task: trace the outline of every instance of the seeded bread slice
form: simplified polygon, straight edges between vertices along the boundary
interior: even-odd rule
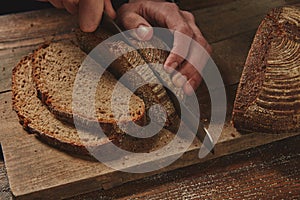
[[[87,155],[89,154],[82,142],[82,139],[86,141],[89,146],[93,146],[104,145],[112,141],[108,139],[99,138],[91,133],[85,132],[81,135],[85,137],[80,138],[77,131],[74,127],[62,122],[57,119],[53,115],[42,102],[38,99],[37,94],[32,78],[32,54],[22,59],[19,63],[13,70],[12,81],[13,105],[13,109],[17,112],[20,122],[25,129],[37,135],[41,139],[51,145],[63,150],[77,154],[83,155]]]
[[[98,52],[106,60],[105,56],[112,56],[118,58],[109,66],[108,70],[118,79],[128,72],[134,69],[133,73],[125,79],[123,83],[137,95],[144,100],[147,112],[151,106],[158,104],[164,107],[167,115],[165,127],[171,130],[175,130],[178,123],[178,118],[173,104],[165,89],[161,84],[149,67],[152,67],[156,69],[169,84],[170,88],[173,85],[170,76],[166,74],[159,64],[163,64],[163,61],[167,58],[168,54],[162,50],[150,48],[145,48],[143,47],[148,46],[155,47],[151,42],[159,43],[159,45],[163,45],[162,41],[154,38],[154,41],[144,42],[139,42],[133,39],[132,42],[136,43],[138,47],[144,48],[143,50],[139,52],[122,41],[107,42],[102,46],[106,46],[107,52]],[[101,29],[94,33],[84,33],[80,31],[76,31],[79,46],[87,53],[88,53],[111,35],[108,31]],[[147,83],[151,82],[153,84],[147,84],[139,88],[135,92],[134,88],[137,86],[134,84],[139,82]],[[152,119],[158,122],[164,121],[160,114],[154,114]],[[183,96],[183,92],[177,88],[173,88],[176,94],[181,97]],[[148,63],[153,63],[153,65],[149,66]],[[140,55],[143,54],[143,57]]]
[[[80,50],[80,48],[69,42],[59,42],[46,45],[44,45],[34,52],[33,73],[39,98],[47,105],[52,113],[60,119],[69,123],[73,123],[73,114],[79,117],[81,122],[84,124],[91,124],[99,122],[101,126],[109,132],[115,128],[114,126],[121,118],[122,122],[131,121],[142,123],[144,119],[145,107],[142,100],[125,87],[121,87],[121,91],[124,96],[131,96],[129,107],[129,113],[125,113],[120,119],[119,116],[114,116],[111,106],[111,101],[114,88],[117,82],[115,78],[108,72],[105,72],[101,75],[97,69],[102,67],[93,62],[88,62],[89,67],[93,70],[84,72],[82,78],[88,77],[84,81],[80,87],[90,87],[94,81],[97,81],[97,87],[95,93],[95,113],[97,120],[96,122],[87,110],[92,109],[81,105],[85,98],[91,98],[92,94],[79,94],[83,101],[75,101],[76,111],[71,107],[74,106],[73,97],[73,93],[78,91],[73,91],[76,75],[83,72],[79,70],[86,56],[86,54]],[[115,105],[118,107],[121,105]]]

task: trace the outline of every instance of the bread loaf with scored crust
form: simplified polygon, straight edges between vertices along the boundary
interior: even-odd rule
[[[300,9],[296,7],[285,7],[272,10],[264,19],[258,29],[247,58],[239,85],[234,105],[232,122],[233,121],[235,127],[239,130],[263,132],[275,133],[296,132],[300,132],[300,37]]]

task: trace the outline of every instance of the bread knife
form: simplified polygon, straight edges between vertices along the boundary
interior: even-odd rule
[[[184,101],[179,102],[175,94],[167,88],[165,87],[170,98],[174,105],[176,112],[182,116],[186,116],[181,119],[191,130],[197,130],[196,136],[197,136],[206,148],[214,154],[214,145],[213,140],[210,134],[201,121],[199,121],[200,117],[201,116],[196,116],[186,105]],[[135,46],[129,39],[128,37],[114,20],[104,12],[103,15],[102,21],[102,25],[107,28],[113,33],[116,34],[120,34],[125,43],[126,43],[130,46],[133,47],[139,51]],[[161,78],[158,72],[154,69],[150,67],[154,74],[163,85],[167,85],[165,81]],[[143,59],[143,54],[140,53],[140,54]]]

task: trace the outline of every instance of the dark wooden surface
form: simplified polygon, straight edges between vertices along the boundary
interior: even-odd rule
[[[299,199],[300,197],[300,136],[291,138],[277,142],[210,161],[171,172],[165,173],[140,180],[106,191],[98,191],[72,198],[69,200],[108,199],[206,199]],[[5,167],[2,159],[0,159],[0,199],[11,199],[7,178],[5,175]]]
[[[300,136],[292,138],[238,153],[201,164],[196,165],[133,182],[112,190],[103,192],[99,191],[86,195],[73,198],[71,200],[96,199],[108,199],[112,198],[121,199],[214,199],[300,199],[300,149],[299,145],[300,141]]]
[[[71,199],[230,199],[300,199],[300,174],[299,170],[300,162],[300,137],[298,136],[281,141],[214,160],[193,166],[143,179],[106,191],[98,191]],[[256,29],[263,17],[271,8],[290,4],[300,3],[300,0],[265,0],[261,1],[231,0],[217,1],[219,0],[203,1],[187,0],[182,3],[181,7],[192,11],[205,36],[214,48],[214,59],[218,65],[222,66],[221,71],[227,72],[227,84],[236,84],[239,78],[248,51]],[[31,49],[58,32],[63,33],[67,31],[68,27],[59,30],[55,29],[54,24],[49,23],[50,29],[42,29],[37,35],[36,39],[30,41],[23,32],[10,33],[12,40],[6,42],[0,47],[1,55],[11,56],[4,65],[14,65],[24,53],[24,49]],[[0,162],[0,199],[11,199],[9,187],[5,173],[5,166],[2,158]],[[10,71],[2,67],[4,63],[1,63],[1,83],[0,94],[4,94],[10,91]],[[0,32],[9,31],[9,22],[0,25]],[[18,40],[23,39],[22,54],[19,53],[19,43],[15,43],[14,38]],[[27,26],[39,26],[44,27],[43,25],[32,23]],[[0,41],[6,41],[3,34],[0,34]],[[1,117],[1,123],[6,122]]]

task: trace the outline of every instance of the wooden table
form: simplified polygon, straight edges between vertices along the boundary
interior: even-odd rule
[[[107,191],[99,191],[72,198],[76,199],[184,199],[222,199],[226,198],[241,199],[273,198],[280,199],[295,199],[300,198],[300,149],[299,145],[300,137],[296,136],[288,139],[203,163],[174,171],[165,173],[129,183]],[[214,49],[213,57],[225,78],[225,83],[235,91],[249,48],[256,30],[260,22],[269,9],[280,6],[300,3],[300,0],[266,0],[262,1],[230,0],[219,1],[217,0],[205,1],[185,0],[181,7],[193,12],[203,33]],[[11,69],[2,66],[14,66],[21,57],[43,42],[51,39],[55,34],[62,38],[69,38],[68,32],[72,26],[65,26],[63,21],[56,20],[63,16],[66,20],[66,13],[54,10],[40,11],[31,13],[1,16],[0,21],[0,43],[0,55],[2,59],[0,69],[1,73],[0,80],[0,98],[10,92],[10,85]],[[7,181],[3,159],[0,159],[0,197],[4,199],[11,198]],[[10,118],[5,113],[10,105],[3,105],[1,110],[0,121],[5,124]],[[50,17],[46,27],[40,24],[38,17],[42,13]],[[71,24],[76,22],[74,17],[67,17]],[[27,24],[21,24],[26,21],[31,17],[33,23]],[[36,26],[40,29],[28,29]],[[234,101],[233,94],[229,100]],[[25,32],[29,30],[34,30],[35,32]],[[32,35],[37,35],[33,40]]]

